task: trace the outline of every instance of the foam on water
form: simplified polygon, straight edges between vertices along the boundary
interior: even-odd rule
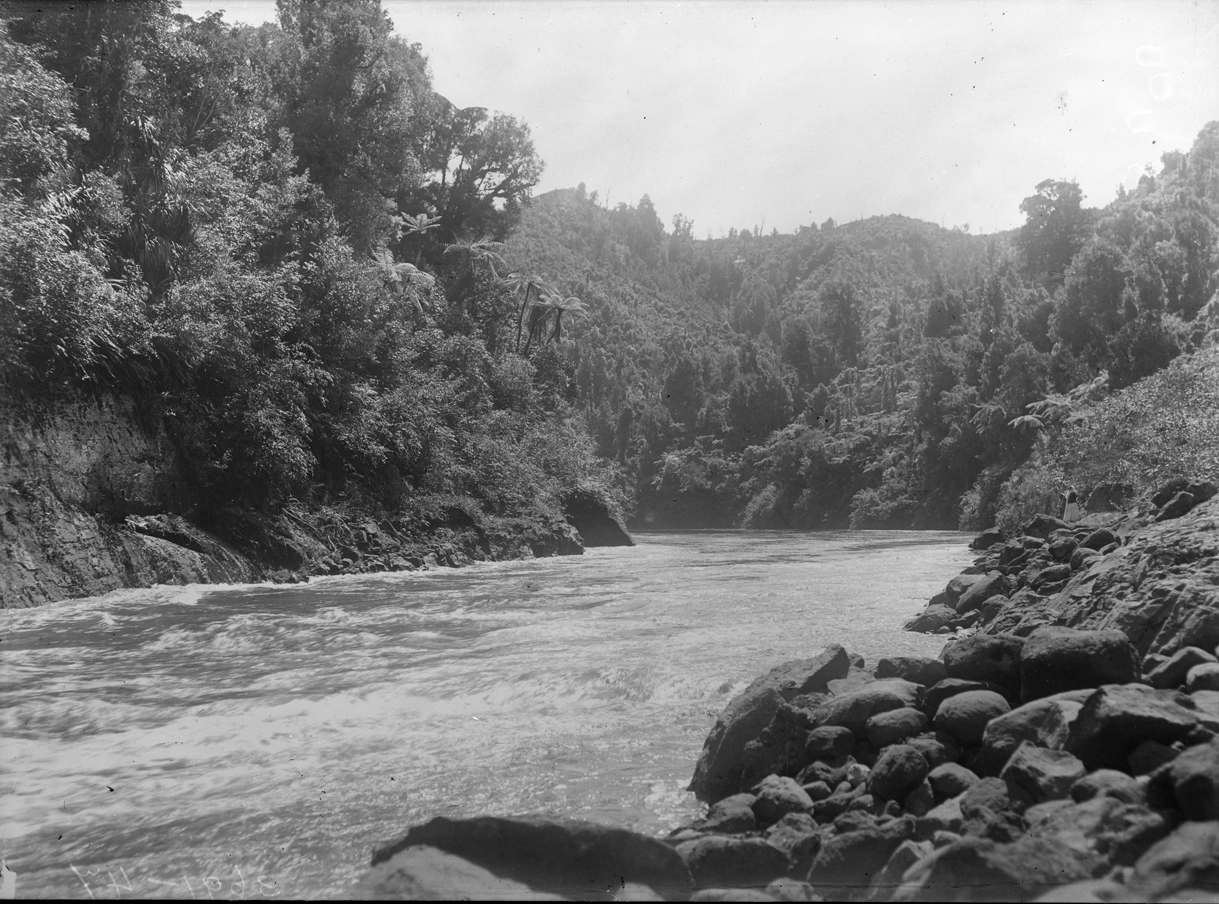
[[[708,532],[644,535],[633,549],[592,550],[582,557],[484,565],[463,570],[321,579],[302,586],[160,587],[34,610],[0,612],[0,854],[19,875],[24,895],[181,896],[236,891],[238,879],[286,897],[341,896],[364,868],[371,850],[431,816],[550,811],[662,833],[699,811],[685,787],[714,715],[758,673],[835,641],[865,655],[938,652],[942,639],[901,633],[898,626],[969,559],[960,534],[789,534]]]

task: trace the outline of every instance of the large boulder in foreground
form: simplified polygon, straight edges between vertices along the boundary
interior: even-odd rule
[[[1118,630],[1086,631],[1051,626],[1037,629],[1026,638],[1020,656],[1020,681],[1022,702],[1027,702],[1067,691],[1098,687],[1105,684],[1124,684],[1137,681],[1139,677],[1139,657],[1125,635]]]
[[[1104,859],[1095,855],[1082,855],[1053,842],[1036,838],[1022,838],[1013,843],[999,844],[984,838],[967,838],[948,845],[911,867],[905,874],[903,884],[891,898],[895,901],[972,901],[987,900],[1020,901],[1031,900],[1057,887],[1092,878],[1104,869]]]
[[[526,885],[531,889],[577,899],[599,896],[626,883],[648,886],[664,896],[688,895],[692,881],[680,854],[658,839],[618,828],[577,820],[534,817],[482,817],[454,820],[439,816],[422,825],[411,828],[403,839],[376,852],[371,860],[374,868],[392,861],[399,853],[426,846],[460,858],[505,879]]]
[[[359,880],[348,896],[353,900],[513,900],[558,901],[568,900],[565,896],[541,891],[521,882],[505,878],[455,855],[430,846],[419,846],[406,849],[374,867]]]
[[[804,694],[825,691],[829,681],[841,678],[849,671],[850,661],[844,648],[834,643],[818,656],[804,660],[795,660],[782,664],[753,682],[725,708],[706,739],[689,788],[700,800],[712,802],[744,790],[757,779],[746,748],[764,733],[784,703]]]
[[[580,533],[584,547],[633,546],[634,542],[621,519],[612,512],[605,503],[593,494],[582,491],[576,491],[565,496],[562,502],[564,518]]]

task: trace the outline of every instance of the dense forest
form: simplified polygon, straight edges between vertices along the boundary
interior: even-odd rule
[[[215,528],[235,506],[269,511],[341,501],[405,512],[455,504],[503,520],[555,517],[565,495],[590,493],[645,527],[981,527],[1059,491],[1065,470],[1029,472],[1082,410],[1204,346],[1219,321],[1219,121],[1102,208],[1086,207],[1078,184],[1053,177],[1029,189],[1021,229],[986,237],[896,216],[801,227],[794,235],[746,229],[703,240],[681,214],[666,229],[648,198],[609,209],[582,186],[530,198],[543,170],[525,122],[478,107],[458,109],[433,89],[424,49],[393,34],[387,15],[372,0],[280,0],[278,24],[233,27],[214,14],[195,22],[166,0],[62,5],[7,3],[0,40],[0,388],[26,412],[91,392],[128,394],[167,429],[197,483],[201,523]]]
[[[561,289],[583,297],[589,312],[564,348],[578,403],[603,456],[615,459],[632,480],[638,523],[657,526],[979,528],[995,523],[1005,482],[1093,403],[1161,369],[1180,354],[1202,347],[1219,324],[1219,121],[1205,126],[1188,153],[1174,152],[1103,208],[1088,208],[1075,182],[1047,179],[1020,205],[1026,224],[1008,233],[982,237],[898,216],[803,227],[793,236],[734,229],[727,238],[695,240],[693,223],[678,215],[666,231],[646,195],[638,205],[605,209],[582,188],[538,197],[509,242],[510,259],[524,272],[559,274]],[[1067,484],[1060,468],[1057,480],[1021,483],[1033,500],[1008,493],[1007,506],[1050,508]],[[1133,492],[1144,487],[1129,475],[1109,475]],[[1103,480],[1080,476],[1082,493]]]
[[[0,388],[28,417],[64,398],[111,392],[135,397],[146,417],[163,422],[195,483],[200,524],[221,533],[235,510],[278,511],[330,503],[421,513],[454,506],[482,517],[544,522],[559,515],[564,495],[587,493],[616,508],[623,496],[614,464],[599,460],[566,387],[556,331],[527,347],[517,339],[522,300],[499,253],[543,168],[524,122],[480,108],[458,109],[433,90],[422,48],[397,38],[378,2],[281,0],[278,24],[234,28],[214,14],[195,22],[164,0],[78,4],[7,4],[0,35]]]

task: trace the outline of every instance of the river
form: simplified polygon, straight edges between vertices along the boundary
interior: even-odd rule
[[[584,555],[412,573],[318,579],[298,586],[159,587],[28,610],[0,610],[0,849],[23,897],[337,897],[367,868],[371,851],[434,815],[545,813],[593,819],[660,834],[701,811],[685,788],[714,715],[755,676],[787,659],[809,656],[835,641],[873,662],[882,655],[939,653],[944,639],[905,633],[899,627],[970,560],[965,535],[947,532],[849,532],[818,534],[720,531],[640,534],[633,549],[591,549]]]

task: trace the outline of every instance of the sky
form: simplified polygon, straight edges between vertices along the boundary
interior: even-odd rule
[[[580,184],[612,206],[648,195],[667,227],[678,212],[693,221],[696,237],[725,235],[730,228],[793,231],[802,225],[898,213],[979,234],[1014,228],[1024,221],[1018,205],[1045,178],[1077,180],[1089,206],[1104,206],[1168,150],[1187,151],[1203,125],[1219,116],[1219,2],[1164,0],[1065,2],[970,0],[703,0],[694,3],[663,0],[382,0],[398,34],[421,45],[431,64],[434,89],[457,105],[501,110],[527,122],[546,171],[534,193]],[[275,20],[274,0],[182,0],[187,15],[222,9],[228,21],[256,24]]]

